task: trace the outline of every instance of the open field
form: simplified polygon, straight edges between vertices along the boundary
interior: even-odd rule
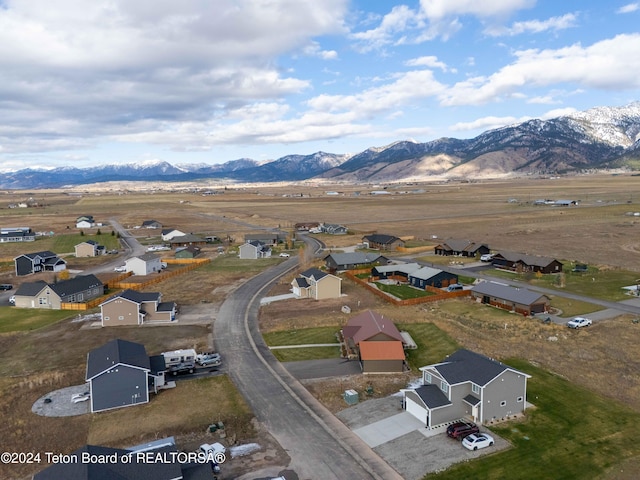
[[[219,236],[232,251],[243,242],[244,234],[279,227],[289,233],[296,222],[322,221],[347,225],[350,235],[322,237],[328,248],[337,250],[360,242],[362,235],[375,232],[414,238],[415,244],[433,244],[448,238],[465,238],[500,249],[547,256],[588,264],[600,273],[596,280],[574,279],[583,292],[617,292],[622,283],[640,278],[640,218],[626,214],[640,210],[640,199],[636,197],[640,176],[586,176],[582,177],[413,186],[401,185],[389,188],[410,193],[381,196],[366,195],[367,187],[297,185],[289,187],[258,186],[205,196],[191,192],[134,192],[112,186],[113,190],[76,189],[73,196],[63,192],[12,192],[0,194],[0,222],[4,226],[26,226],[60,236],[74,233],[76,216],[89,213],[103,223],[114,217],[143,241],[153,243],[159,234],[132,228],[151,218],[186,232]],[[602,322],[584,331],[572,331],[557,325],[545,325],[463,299],[429,305],[395,308],[345,279],[342,299],[317,302],[306,300],[275,302],[261,309],[260,325],[264,332],[301,332],[308,327],[339,328],[352,316],[366,309],[377,310],[411,333],[423,348],[408,354],[413,370],[409,376],[337,379],[333,384],[309,381],[304,384],[334,411],[345,406],[340,394],[346,388],[364,388],[372,382],[375,396],[395,391],[417,374],[416,367],[438,360],[460,346],[532,369],[532,394],[560,396],[563,390],[580,396],[593,421],[567,442],[567,452],[598,450],[598,454],[584,462],[593,467],[553,478],[599,477],[612,466],[637,467],[640,452],[629,438],[629,426],[636,426],[640,409],[640,352],[636,346],[640,328],[629,315]],[[30,412],[31,402],[53,389],[83,382],[86,352],[116,337],[144,343],[150,355],[165,350],[193,346],[200,349],[211,345],[210,327],[193,325],[108,330],[83,329],[67,320],[13,319],[11,328],[26,331],[0,334],[0,410],[5,421],[0,428],[0,438],[20,451],[68,451],[86,443],[88,438],[117,442],[131,437],[127,431],[92,429],[92,416],[57,419],[40,418]],[[185,305],[206,304],[214,320],[219,304],[235,285],[280,259],[244,263],[232,253],[218,256],[214,247],[205,253],[213,262],[184,276],[155,285],[165,300]],[[528,447],[522,436],[539,437],[549,424],[563,426],[565,417],[579,423],[582,419],[541,401],[546,413],[534,413],[526,431],[503,432],[518,447],[511,456],[526,452],[538,458],[550,444],[539,440],[540,448]],[[565,456],[561,429],[549,433],[556,443],[553,456],[539,458],[539,462],[583,462],[581,452]],[[18,252],[47,250],[54,247],[39,240],[25,245],[0,245],[0,258],[12,258]],[[579,206],[563,208],[532,205],[537,198],[579,199]],[[2,206],[32,196],[45,206],[32,209],[9,209]],[[35,280],[34,276],[15,281],[10,262],[0,271],[1,284]],[[199,420],[186,415],[184,435],[199,433]],[[283,279],[270,294],[288,292],[293,275]],[[19,478],[32,470],[7,473],[0,470],[2,478]],[[210,395],[209,386],[195,385],[193,395]],[[344,192],[343,196],[325,197],[324,189]],[[175,419],[168,418],[163,432],[172,432]],[[237,428],[250,435],[246,417]],[[479,473],[480,478],[505,478],[494,473]],[[293,191],[309,196],[296,198],[282,196]],[[173,409],[172,403],[157,403],[162,410]],[[343,304],[353,309],[349,316],[341,312]],[[491,456],[482,462],[499,462],[500,456]],[[498,472],[494,463],[483,472]],[[83,258],[79,269],[93,264]],[[589,305],[570,306],[588,311]],[[600,427],[608,436],[599,439]],[[593,441],[583,436],[595,433]],[[101,227],[104,237],[109,228]]]

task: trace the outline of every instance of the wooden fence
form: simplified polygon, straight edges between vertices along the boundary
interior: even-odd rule
[[[373,286],[369,282],[359,278],[355,275],[370,272],[370,270],[355,270],[345,272],[345,276],[367,289],[375,295],[383,299],[388,302],[398,306],[406,306],[439,301],[454,298],[468,296],[471,294],[469,290],[460,290],[452,292],[444,292],[441,290],[434,287],[426,286],[424,290],[434,293],[434,295],[402,300],[395,298]]]

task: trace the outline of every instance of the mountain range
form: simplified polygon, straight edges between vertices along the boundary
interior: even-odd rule
[[[162,161],[128,165],[107,165],[83,168],[26,169],[0,174],[0,188],[11,189],[55,188],[111,181],[159,181],[174,182],[212,179],[244,183],[263,182],[301,181],[313,178],[346,182],[377,182],[414,181],[434,179],[465,179],[502,177],[511,175],[562,174],[588,170],[629,169],[640,168],[640,101],[621,107],[599,107],[547,120],[535,119],[485,132],[472,139],[443,138],[428,142],[399,141],[387,146],[371,148],[354,155],[319,152],[309,155],[290,155],[268,162],[260,162],[250,159],[232,160],[222,164],[174,165]]]

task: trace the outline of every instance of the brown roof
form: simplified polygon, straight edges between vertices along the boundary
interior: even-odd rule
[[[401,341],[364,341],[359,343],[360,356],[363,361],[370,360],[405,360],[405,355]]]
[[[365,341],[380,333],[385,335],[394,340],[402,341],[402,337],[391,319],[387,318],[380,314],[370,310],[368,310],[350,319],[342,332],[347,338],[352,337],[355,344]],[[346,333],[350,332],[355,331],[351,336]],[[356,331],[351,327],[359,327]]]

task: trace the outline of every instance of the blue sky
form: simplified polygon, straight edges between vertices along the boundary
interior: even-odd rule
[[[137,163],[165,160],[173,164],[219,163],[240,158],[267,160],[290,154],[353,153],[407,139],[424,142],[443,137],[471,138],[486,130],[534,118],[549,118],[598,106],[621,106],[640,99],[640,1],[468,0],[377,1],[321,0],[106,0],[0,0],[0,170],[62,165],[82,167],[110,163]]]

